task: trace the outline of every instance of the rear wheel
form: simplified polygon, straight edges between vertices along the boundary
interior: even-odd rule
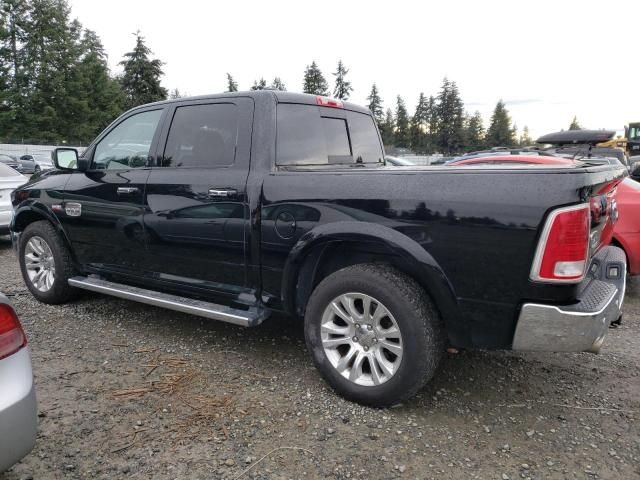
[[[438,315],[427,295],[415,281],[390,266],[367,264],[345,268],[328,276],[316,287],[308,303],[305,318],[305,336],[314,361],[323,376],[333,388],[347,399],[374,406],[389,406],[413,396],[434,374],[445,347],[445,335]]]
[[[76,274],[68,249],[52,225],[47,221],[38,221],[27,226],[20,237],[19,246],[19,259],[22,275],[26,285],[33,295],[41,302],[52,304],[64,303],[76,295],[77,289],[68,286],[68,279]]]

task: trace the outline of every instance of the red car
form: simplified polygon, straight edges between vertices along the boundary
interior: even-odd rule
[[[640,275],[640,183],[627,177],[618,187],[616,197],[619,214],[619,218],[614,228],[612,243],[618,245],[626,252],[629,272],[633,275]]]
[[[617,186],[615,197],[619,214],[619,218],[613,228],[605,228],[602,233],[603,244],[612,243],[622,248],[627,256],[629,274],[634,275],[640,275],[640,182],[627,178]],[[531,165],[565,165],[569,163],[576,163],[576,161],[565,158],[549,156],[515,155],[493,155],[475,157],[467,159],[462,158],[449,163],[448,166],[470,166],[488,164],[494,165],[497,163]]]

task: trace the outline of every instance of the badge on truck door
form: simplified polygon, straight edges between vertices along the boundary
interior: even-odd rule
[[[77,217],[81,216],[82,211],[82,207],[80,203],[76,203],[70,202],[69,203],[65,203],[65,212],[68,216],[73,217]]]

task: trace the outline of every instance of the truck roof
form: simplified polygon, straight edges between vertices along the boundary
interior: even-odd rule
[[[205,95],[185,97],[146,104],[135,108],[145,107],[149,105],[160,105],[193,100],[200,100],[224,98],[243,97],[249,97],[254,98],[268,96],[274,98],[277,103],[292,103],[314,105],[318,105],[318,98],[332,98],[319,95],[266,89],[264,90],[215,93]],[[370,114],[369,108],[364,107],[350,102],[340,101],[345,109]]]

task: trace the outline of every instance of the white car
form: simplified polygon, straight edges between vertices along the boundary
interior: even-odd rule
[[[11,192],[27,182],[27,178],[14,169],[0,162],[0,235],[7,235],[9,232],[9,226],[13,216],[13,211],[11,199]]]
[[[20,157],[20,161],[29,161],[35,163],[32,173],[37,173],[43,171],[54,169],[55,167],[49,155],[39,154],[27,154]]]
[[[0,294],[0,474],[17,462],[30,452],[35,444],[37,431],[37,407],[30,352],[27,343],[27,339],[15,312],[4,295]]]

